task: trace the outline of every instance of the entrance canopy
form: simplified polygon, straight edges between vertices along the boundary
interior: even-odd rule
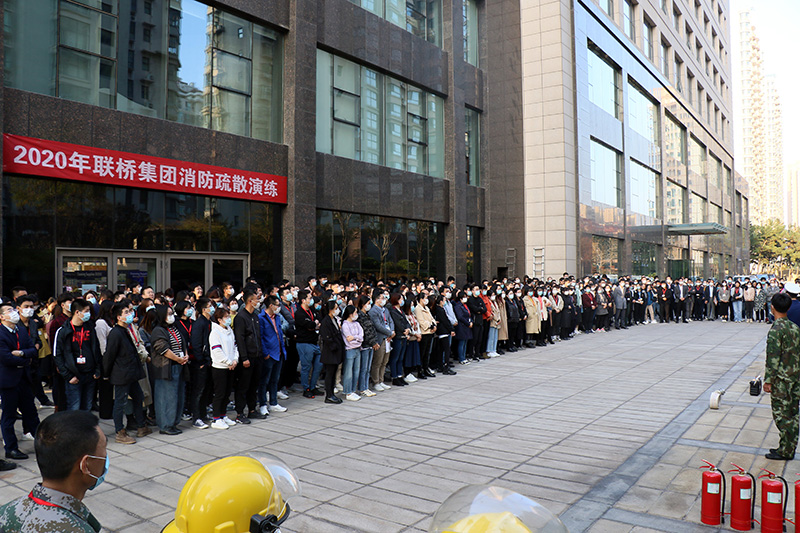
[[[728,229],[724,226],[717,223],[710,222],[706,223],[696,223],[667,225],[667,234],[672,235],[701,235],[724,234],[728,232]]]

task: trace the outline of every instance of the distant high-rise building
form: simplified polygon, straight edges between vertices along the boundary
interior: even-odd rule
[[[785,193],[783,168],[782,119],[780,99],[776,90],[774,76],[765,76],[763,69],[763,58],[759,38],[749,10],[739,14],[739,34],[741,75],[739,95],[741,110],[737,123],[737,168],[749,183],[752,202],[752,221],[762,225],[772,218],[786,223],[784,208]]]

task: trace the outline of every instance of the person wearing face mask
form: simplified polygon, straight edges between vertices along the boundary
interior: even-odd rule
[[[429,296],[423,292],[417,298],[417,304],[414,310],[415,317],[419,325],[422,338],[420,345],[421,367],[420,372],[426,377],[436,377],[430,368],[430,358],[437,324],[429,307]]]
[[[180,422],[183,409],[187,365],[189,361],[186,342],[175,323],[176,319],[173,309],[165,306],[156,306],[156,312],[158,316],[158,324],[153,328],[151,336],[151,355],[155,386],[154,394],[156,421],[160,429],[160,434],[169,435],[177,435],[183,432],[176,427]]]
[[[534,338],[539,334],[541,326],[541,319],[538,306],[534,298],[535,293],[532,287],[526,286],[524,289],[524,294],[522,298],[522,303],[525,308],[527,314],[527,318],[525,324],[526,341],[525,346],[533,349],[536,345]]]
[[[463,365],[470,364],[466,359],[468,341],[472,340],[473,319],[468,305],[468,297],[466,292],[459,292],[457,296],[459,302],[454,305],[455,314],[458,322],[455,328],[455,339],[457,343],[457,351],[459,363]]]
[[[627,303],[625,297],[625,286],[624,282],[620,282],[615,285],[613,290],[614,318],[614,325],[615,329],[628,329],[624,322],[625,312]]]
[[[137,427],[137,437],[144,437],[152,431],[147,427],[143,410],[144,396],[138,381],[145,377],[139,354],[127,327],[133,323],[133,311],[126,302],[113,304],[111,315],[115,323],[108,335],[103,361],[104,374],[114,388],[113,416],[117,443],[126,444],[132,444],[137,441],[132,437],[128,435],[126,429],[123,425],[123,414],[129,395]]]
[[[342,315],[343,318],[341,326],[342,335],[344,339],[345,347],[345,355],[342,365],[342,387],[345,398],[349,401],[358,401],[362,397],[356,392],[358,373],[360,370],[361,346],[364,340],[364,329],[358,321],[358,312],[355,306],[347,305]]]
[[[286,350],[286,360],[282,367],[279,383],[278,400],[284,400],[288,399],[288,389],[299,382],[297,369],[299,362],[299,357],[296,346],[296,326],[295,315],[297,311],[296,297],[297,295],[293,288],[287,285],[279,291],[280,297],[280,313],[282,322],[285,326],[284,335],[287,343]]]
[[[519,306],[513,288],[509,293],[505,301],[506,310],[508,321],[508,344],[507,351],[512,353],[517,351],[516,340],[517,342],[517,332],[520,322]]]
[[[36,297],[27,294],[16,297],[16,301],[20,318],[20,326],[26,328],[37,352],[37,357],[32,358],[29,372],[34,394],[42,406],[52,406],[53,404],[47,396],[42,386],[42,381],[40,377],[40,353],[43,343],[40,337],[39,328],[39,322],[35,314],[35,308],[37,301]],[[32,437],[32,433],[28,436]],[[31,433],[27,431],[24,433]]]
[[[384,377],[385,369],[388,363],[390,352],[387,352],[387,346],[395,337],[395,330],[393,321],[390,312],[386,307],[389,298],[384,293],[375,288],[372,295],[375,304],[370,310],[368,314],[373,323],[377,336],[379,347],[374,353],[371,371],[371,381],[373,385],[372,390],[380,392],[391,389],[390,385],[384,383]]]
[[[596,295],[594,285],[588,283],[584,288],[581,295],[582,305],[582,320],[583,332],[587,334],[594,333],[594,322],[597,306]]]
[[[266,383],[262,384],[262,380],[270,380],[274,369],[277,373],[274,378],[276,385],[280,372],[280,363],[285,361],[285,346],[282,346],[282,353],[263,353],[263,336],[261,315],[268,310],[272,313],[278,313],[279,299],[274,295],[268,295],[264,301],[264,310],[259,314],[256,310],[256,295],[248,291],[244,297],[245,305],[235,318],[231,317],[238,355],[238,364],[234,371],[234,396],[237,415],[236,422],[242,424],[250,424],[250,418],[264,419],[268,413],[266,400],[257,408],[259,387],[266,394]],[[270,404],[277,406],[277,396],[270,397]],[[269,356],[273,361],[267,363],[264,358]],[[281,330],[280,338],[283,345],[283,335]],[[280,321],[274,321],[280,328]],[[270,328],[274,325],[270,320]],[[245,407],[249,411],[245,415]],[[277,407],[273,410],[281,410]]]
[[[744,311],[744,320],[749,323],[752,323],[753,321],[754,306],[756,294],[755,283],[746,283],[744,289],[743,293]]]
[[[449,319],[445,310],[444,306],[447,301],[443,295],[438,296],[432,296],[433,302],[433,316],[437,323],[436,336],[430,362],[434,369],[444,375],[454,375],[457,373],[451,369],[450,356],[452,339],[455,334],[452,324]]]
[[[560,288],[557,286],[552,286],[550,301],[552,302],[550,324],[550,331],[548,337],[548,341],[552,344],[554,344],[553,338],[560,339],[560,334],[563,323],[563,315],[564,301],[563,297],[560,293]]]
[[[337,369],[344,359],[345,346],[339,318],[340,312],[339,308],[334,300],[330,300],[324,305],[326,314],[321,324],[319,333],[321,353],[320,360],[324,366],[325,376],[325,403],[336,404],[341,404],[342,400],[335,395],[334,387]]]
[[[189,364],[189,380],[188,409],[193,421],[192,426],[197,429],[204,429],[208,428],[206,406],[211,403],[213,394],[213,384],[211,374],[211,361],[209,340],[211,329],[211,319],[216,311],[216,306],[208,298],[199,298],[191,315],[192,321],[189,328],[192,349]]]
[[[53,401],[57,410],[66,410],[67,401],[65,391],[65,382],[63,378],[57,371],[54,354],[55,354],[55,343],[57,331],[71,319],[72,315],[72,304],[76,297],[71,293],[65,292],[59,296],[53,309],[52,318],[46,325],[46,329],[47,337],[51,345],[51,354],[49,361],[51,369],[50,375],[52,388]]]
[[[374,350],[379,349],[377,333],[371,320],[368,314],[371,308],[371,300],[365,293],[357,298],[356,307],[358,311],[357,315],[357,319],[362,328],[363,334],[363,340],[360,349],[360,367],[354,371],[356,375],[355,380],[355,390],[362,396],[371,397],[377,394],[368,388],[370,385],[369,380]],[[390,353],[390,374],[391,372],[391,357],[394,353]]]
[[[102,377],[102,363],[99,345],[95,331],[91,324],[91,304],[79,298],[72,303],[73,314],[69,323],[61,327],[56,336],[54,359],[59,372],[66,382],[66,410],[91,410],[95,391],[96,381]]]
[[[765,322],[765,308],[767,300],[767,294],[766,287],[761,283],[756,283],[756,294],[754,304],[754,320],[758,322]]]
[[[258,413],[262,414],[280,412],[286,412],[286,408],[278,403],[278,385],[282,367],[286,360],[286,347],[281,317],[279,311],[281,302],[277,296],[271,295],[266,298],[264,310],[258,316],[261,351],[260,371],[257,378],[258,387],[257,394],[260,406]]]
[[[219,308],[215,307],[211,319],[211,332],[209,336],[209,341],[213,390],[212,413],[213,421],[210,426],[211,428],[225,430],[237,423],[227,416],[227,406],[231,391],[234,385],[234,372],[239,363],[239,353],[237,349],[230,313],[226,307]]]
[[[505,299],[505,291],[503,286],[499,286],[496,292],[496,297],[495,301],[497,304],[500,317],[498,333],[498,347],[496,351],[499,356],[505,354],[503,347],[508,344],[509,332]]]
[[[744,297],[744,291],[741,286],[739,281],[736,281],[732,290],[731,291],[731,297],[733,312],[733,322],[742,322],[742,312]]]
[[[487,356],[490,358],[494,358],[499,355],[497,351],[498,340],[498,336],[500,325],[500,315],[499,306],[494,288],[487,290],[487,295],[489,299],[489,309],[491,312],[491,316],[486,325],[488,326],[487,349]]]
[[[19,326],[20,317],[18,312],[10,302],[0,304],[0,363],[0,400],[3,408],[0,417],[0,426],[4,442],[6,458],[21,460],[29,457],[20,451],[14,427],[18,409],[22,415],[24,428],[35,435],[39,420],[34,402],[34,396],[28,368],[32,359],[38,354],[26,328]],[[3,461],[0,465],[0,471],[14,469]]]
[[[87,490],[93,490],[103,482],[108,471],[109,463],[106,447],[107,440],[99,426],[97,417],[86,411],[68,411],[53,414],[43,421],[39,428],[35,444],[37,461],[42,480],[28,493],[0,507],[0,531],[11,532],[66,532],[95,533],[101,531],[101,525],[82,501]]]
[[[605,283],[601,282],[596,291],[596,306],[595,318],[596,322],[595,329],[597,331],[603,332],[607,331],[610,325],[610,320],[611,316],[610,311],[612,303],[611,302],[606,291]]]
[[[468,300],[468,306],[473,319],[472,340],[467,349],[468,354],[473,360],[488,359],[485,353],[485,345],[482,344],[483,339],[484,317],[487,311],[485,303],[481,297],[481,290],[480,286],[476,284],[467,292]]]

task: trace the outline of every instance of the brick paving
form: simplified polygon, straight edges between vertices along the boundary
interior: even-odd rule
[[[293,394],[283,403],[290,411],[226,431],[189,429],[177,437],[151,435],[130,446],[109,443],[111,469],[104,484],[84,500],[108,531],[158,532],[172,518],[181,486],[199,466],[221,456],[266,450],[283,458],[298,473],[303,495],[291,501],[293,513],[283,529],[287,532],[426,532],[431,515],[448,495],[466,484],[493,483],[532,497],[562,517],[572,531],[612,532],[647,531],[714,531],[699,524],[700,457],[728,465],[731,460],[754,471],[769,463],[762,455],[778,442],[768,407],[768,397],[752,398],[746,392],[748,380],[763,368],[765,325],[708,322],[638,326],[622,332],[599,333],[458,368],[459,376],[443,376],[337,406]],[[34,460],[27,460],[16,470],[0,476],[0,502],[26,494],[38,478]],[[720,411],[708,410],[708,393],[726,387]],[[791,461],[782,470],[793,479],[800,466]],[[108,436],[114,433],[109,422],[102,422]],[[31,452],[33,443],[23,442],[22,451]]]

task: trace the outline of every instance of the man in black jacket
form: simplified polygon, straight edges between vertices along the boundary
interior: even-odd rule
[[[472,358],[476,360],[489,358],[485,353],[485,348],[481,342],[484,324],[483,316],[486,312],[486,307],[484,302],[481,297],[481,287],[477,284],[473,286],[472,291],[468,291],[469,297],[467,304],[472,316],[473,320],[472,336],[473,340],[469,342],[472,344]]]
[[[260,410],[256,410],[258,379],[261,369],[259,365],[263,364],[261,357],[260,326],[256,311],[258,303],[258,297],[253,291],[246,291],[243,296],[244,307],[238,312],[233,322],[234,335],[239,355],[239,363],[234,370],[235,390],[235,406],[237,413],[236,423],[249,424],[251,418],[265,419],[267,415],[265,406]],[[248,415],[245,415],[245,407],[248,407]]]
[[[128,396],[130,396],[134,415],[138,426],[137,437],[143,437],[152,432],[146,425],[143,409],[144,396],[138,381],[145,376],[140,358],[128,329],[128,317],[133,318],[134,314],[132,306],[127,303],[116,303],[112,308],[111,312],[115,325],[108,334],[105,354],[103,358],[104,374],[114,388],[114,399],[113,416],[117,443],[126,444],[132,444],[137,441],[132,437],[128,435],[123,423],[123,415]]]
[[[321,393],[316,387],[322,367],[320,347],[318,343],[320,323],[316,309],[312,309],[313,299],[310,292],[302,289],[298,294],[299,306],[295,313],[296,345],[301,365],[301,384],[304,390],[303,397],[312,398]]]
[[[90,322],[91,318],[90,304],[85,300],[77,299],[72,302],[72,319],[61,327],[56,336],[55,347],[55,361],[59,372],[66,382],[67,410],[91,410],[96,382],[102,375],[102,361],[98,340],[94,329]]]
[[[193,427],[199,429],[206,429],[209,425],[204,421],[207,417],[206,407],[210,402],[210,392],[213,388],[209,386],[211,364],[209,338],[211,327],[210,320],[216,310],[215,304],[207,298],[200,298],[197,302],[195,307],[197,315],[191,330],[191,358],[189,363],[190,383],[191,390],[189,395],[190,401],[188,408],[194,420]]]

